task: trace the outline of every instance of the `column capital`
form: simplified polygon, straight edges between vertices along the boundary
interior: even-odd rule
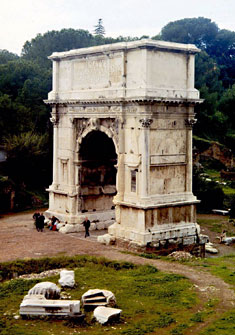
[[[187,118],[189,119],[185,119],[185,125],[190,128],[194,127],[193,126],[197,121],[197,119],[193,118]]]

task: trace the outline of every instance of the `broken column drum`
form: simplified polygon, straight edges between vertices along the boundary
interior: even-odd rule
[[[54,126],[53,182],[49,189],[49,208],[47,213],[69,223],[75,224],[80,223],[82,212],[91,218],[95,213],[97,221],[112,218],[114,206],[116,222],[109,229],[109,233],[115,236],[117,240],[131,242],[139,246],[173,244],[191,245],[197,243],[199,230],[196,220],[195,205],[198,201],[192,192],[192,127],[195,121],[194,105],[201,102],[198,91],[194,87],[194,57],[199,50],[193,45],[147,40],[142,40],[87,48],[52,54],[49,58],[53,61],[53,87],[46,102],[52,106],[51,120]]]

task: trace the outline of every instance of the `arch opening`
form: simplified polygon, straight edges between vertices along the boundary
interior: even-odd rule
[[[81,193],[81,212],[100,211],[104,211],[114,209],[113,201],[113,197],[116,193],[116,170],[115,166],[117,163],[117,156],[113,140],[104,133],[98,130],[93,130],[83,138],[80,149],[79,154],[81,165],[80,177]]]

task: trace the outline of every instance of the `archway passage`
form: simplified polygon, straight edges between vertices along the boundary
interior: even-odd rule
[[[115,166],[117,163],[117,156],[113,140],[109,138],[106,134],[100,131],[92,131],[82,140],[80,151],[80,158],[82,166],[80,178],[81,190],[81,209],[83,212],[90,211],[104,211],[113,209],[113,197],[116,193],[116,170]]]

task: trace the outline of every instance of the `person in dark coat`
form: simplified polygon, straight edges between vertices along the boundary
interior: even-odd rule
[[[33,217],[37,232],[38,230],[39,232],[39,221],[40,213],[36,212],[37,213],[34,213]]]
[[[84,223],[83,221],[83,224],[85,228],[85,238],[88,236],[90,236],[89,231],[90,226],[90,222],[86,216]]]
[[[43,214],[42,212],[38,219],[38,226],[39,230],[37,230],[43,232],[44,226],[44,222],[45,218]]]

